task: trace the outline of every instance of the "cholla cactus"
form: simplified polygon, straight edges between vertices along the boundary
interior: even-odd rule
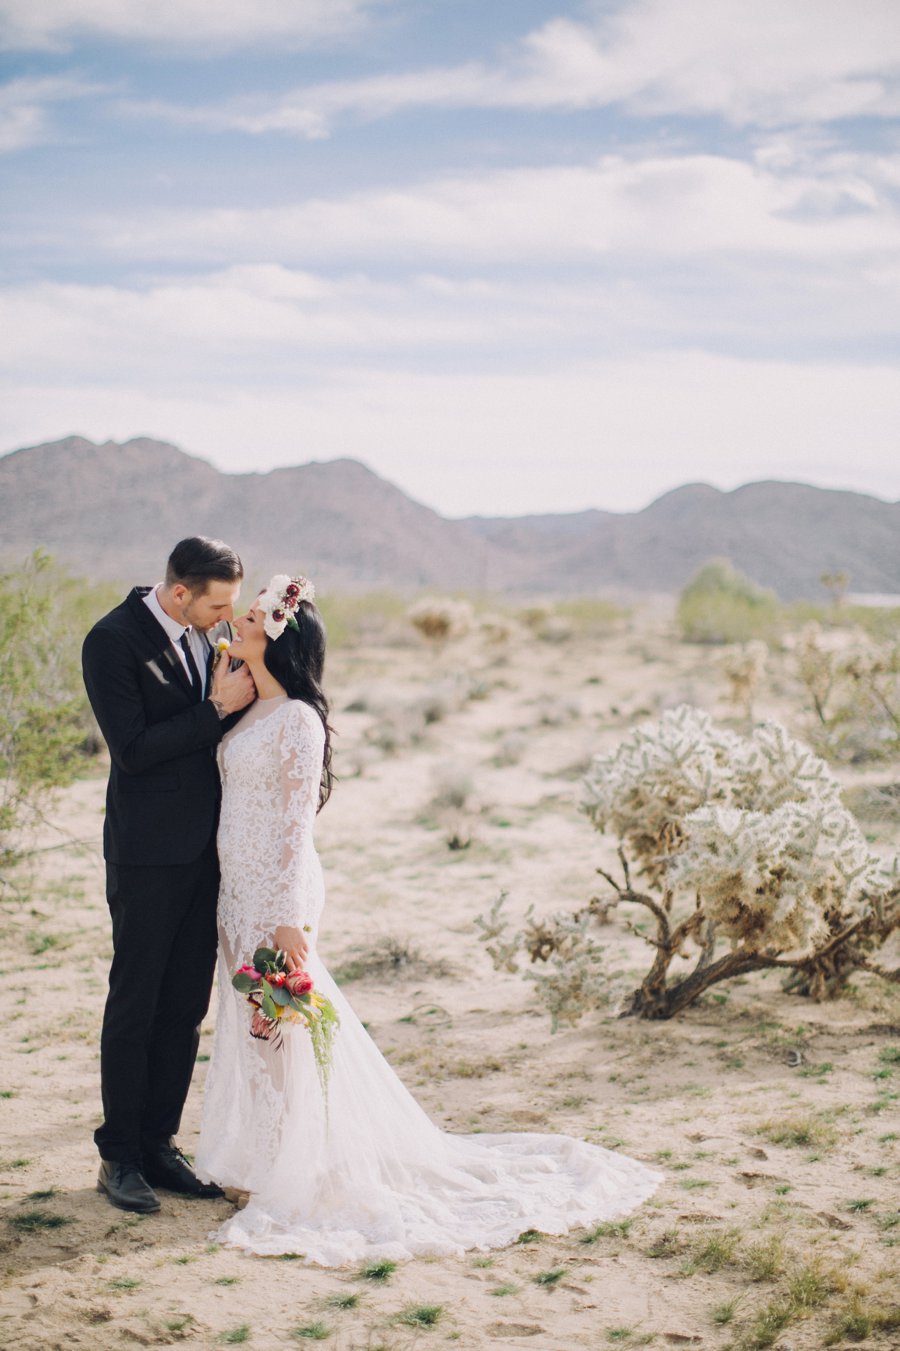
[[[783,967],[802,977],[805,991],[820,995],[841,988],[852,970],[863,967],[897,979],[874,964],[872,954],[900,924],[900,883],[880,869],[851,814],[842,806],[838,784],[824,762],[777,724],[761,725],[747,738],[718,727],[702,711],[684,705],[631,733],[612,753],[594,757],[582,807],[597,828],[617,836],[622,877],[597,869],[612,887],[615,901],[643,905],[655,920],[655,934],[646,934],[626,918],[626,923],[654,947],[653,962],[640,987],[627,998],[624,1012],[668,1018],[716,982],[762,967]],[[590,908],[574,915],[534,921],[502,950],[507,968],[516,945],[536,962],[553,963],[552,999],[555,1022],[598,1004],[597,989],[586,975],[602,976],[587,926],[601,917]],[[669,975],[672,961],[700,949],[693,970],[680,978]],[[495,911],[490,938],[496,950],[502,926]],[[631,862],[646,881],[646,891],[632,884]]]
[[[461,637],[468,633],[472,625],[473,615],[472,609],[468,602],[449,598],[426,598],[411,607],[407,615],[409,621],[439,652],[449,640]]]
[[[614,752],[595,756],[586,779],[582,807],[598,830],[614,833],[639,865],[641,874],[658,881],[664,873],[667,859],[683,838],[684,816],[709,801],[725,800],[730,765],[740,752],[742,740],[727,730],[716,728],[709,716],[697,708],[683,705],[666,713],[658,723],[638,726]]]
[[[752,716],[753,702],[765,673],[769,652],[768,645],[760,640],[753,640],[725,653],[721,661],[721,667],[729,685],[729,700],[743,710],[748,719]]]
[[[742,945],[747,951],[809,951],[815,943],[829,937],[829,915],[861,916],[867,907],[866,896],[877,884],[876,864],[851,813],[837,804],[789,801],[771,812],[748,812],[735,807],[702,807],[685,818],[686,843],[670,869],[670,883],[695,889],[703,895],[706,916],[734,946]]]

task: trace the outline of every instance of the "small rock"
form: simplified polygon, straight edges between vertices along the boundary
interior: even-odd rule
[[[828,1227],[841,1230],[847,1230],[853,1228],[850,1223],[835,1215],[828,1212],[818,1212],[818,1217],[824,1221]]]

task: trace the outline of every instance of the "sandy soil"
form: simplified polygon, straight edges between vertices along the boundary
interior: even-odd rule
[[[840,1002],[818,1005],[784,994],[775,973],[723,986],[677,1020],[658,1025],[595,1014],[555,1036],[521,976],[494,973],[472,922],[505,890],[514,915],[583,904],[598,887],[594,868],[613,854],[576,808],[580,775],[591,753],[612,745],[634,721],[685,699],[733,719],[711,653],[673,641],[665,615],[649,610],[605,635],[580,634],[553,645],[520,638],[496,652],[465,643],[438,656],[413,643],[338,650],[329,667],[341,781],[319,824],[319,842],[329,890],[320,948],[381,1048],[436,1121],[450,1130],[556,1129],[621,1149],[664,1168],[667,1181],[627,1225],[610,1226],[589,1243],[583,1233],[519,1243],[489,1257],[410,1261],[384,1282],[221,1250],[207,1238],[231,1206],[165,1197],[161,1215],[142,1218],[115,1211],[95,1190],[96,1159],[90,1135],[98,1115],[98,1036],[110,947],[99,842],[105,777],[100,766],[62,795],[2,911],[4,939],[0,992],[5,1030],[0,1073],[0,1265],[3,1275],[0,1345],[9,1348],[276,1345],[319,1339],[336,1351],[457,1345],[550,1351],[613,1346],[777,1346],[795,1351],[822,1347],[852,1298],[883,1306],[897,1268],[898,1004],[883,981],[864,975]],[[830,1289],[765,1343],[757,1321],[811,1262]],[[640,977],[649,951],[615,919],[603,932],[612,963]],[[799,706],[789,678],[776,670],[756,708],[799,727]],[[208,1021],[180,1141],[189,1153],[195,1138],[215,1010]],[[469,803],[449,814],[431,801],[449,775],[471,789]],[[839,1335],[834,1345],[887,1347],[896,1333],[872,1331],[862,1341]],[[433,1328],[400,1321],[420,1306],[443,1306]],[[897,826],[874,824],[870,831],[876,849],[895,849]],[[443,715],[421,730],[415,704],[427,695]],[[884,765],[845,778],[883,783],[892,777]],[[774,1143],[771,1136],[793,1125],[804,1143]]]

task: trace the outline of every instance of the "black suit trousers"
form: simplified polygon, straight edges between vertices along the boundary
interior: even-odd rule
[[[199,1043],[200,1024],[207,1011],[216,956],[216,910],[219,876],[214,837],[195,862],[160,866],[107,863],[107,898],[111,914],[114,952],[101,1037],[101,1085],[104,1119],[94,1138],[103,1159],[120,1160],[139,1156],[142,1148],[171,1138],[178,1130]]]

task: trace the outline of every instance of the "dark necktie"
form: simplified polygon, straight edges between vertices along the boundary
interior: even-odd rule
[[[181,635],[179,641],[180,645],[185,654],[187,662],[190,679],[195,696],[199,700],[202,695],[202,681],[188,640],[187,631]]]

